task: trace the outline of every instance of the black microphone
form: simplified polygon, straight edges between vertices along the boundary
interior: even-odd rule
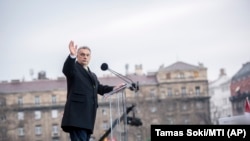
[[[108,64],[107,63],[103,63],[101,66],[101,70],[106,71],[108,68]]]
[[[125,76],[124,76],[121,74],[113,70],[112,70],[109,68],[107,63],[103,63],[101,66],[101,70],[105,71],[108,70],[112,73],[116,75],[116,76],[120,78],[131,85],[129,88],[131,89],[129,90],[135,90],[137,92],[139,90],[138,83],[137,81],[137,84],[135,83],[129,78]]]

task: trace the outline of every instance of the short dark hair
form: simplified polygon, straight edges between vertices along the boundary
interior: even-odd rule
[[[78,48],[78,50],[82,49],[86,49],[90,51],[91,53],[91,49],[87,46],[82,46]]]

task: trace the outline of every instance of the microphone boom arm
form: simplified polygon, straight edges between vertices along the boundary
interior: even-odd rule
[[[118,73],[110,69],[108,69],[108,70],[123,80],[128,83],[132,83],[134,82],[130,79],[126,77],[125,77]]]
[[[134,90],[136,93],[139,89],[138,84],[138,81],[137,84],[132,81],[131,79],[125,76],[124,76],[121,74],[111,69],[109,69],[108,64],[104,63],[101,65],[101,70],[105,71],[108,70],[115,75],[124,81],[129,85],[130,90]]]

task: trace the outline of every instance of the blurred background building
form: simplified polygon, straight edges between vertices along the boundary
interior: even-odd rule
[[[126,72],[126,76],[139,84],[139,92],[134,92],[129,89],[125,89],[127,106],[136,105],[127,116],[137,119],[142,124],[128,124],[127,129],[128,141],[146,141],[150,140],[150,126],[153,124],[180,124],[184,125],[189,124],[218,124],[218,118],[228,116],[243,114],[244,110],[243,102],[245,97],[249,97],[250,79],[249,62],[243,65],[241,69],[232,78],[226,75],[225,69],[221,69],[218,79],[213,81],[209,82],[207,78],[207,68],[202,64],[194,65],[179,61],[167,66],[160,66],[156,72],[150,72],[143,74],[143,65],[136,65],[133,73],[128,72],[128,65],[125,65]],[[13,80],[10,82],[4,81],[0,83],[0,141],[70,141],[68,134],[62,131],[60,125],[64,106],[66,99],[66,82],[65,77],[60,77],[55,80],[46,79],[46,72],[43,71],[38,74],[37,78],[31,81]],[[99,140],[102,135],[110,128],[110,111],[110,106],[108,101],[99,96],[99,105],[94,133],[91,140]],[[100,83],[111,85],[115,85],[123,81],[119,78],[111,74],[103,77],[99,77]]]
[[[232,116],[232,107],[231,103],[229,99],[231,92],[230,93],[230,88],[231,78],[226,74],[226,70],[224,69],[220,69],[219,75],[217,79],[211,82],[209,82],[209,90],[210,100],[211,120],[213,124],[218,124],[218,120],[219,118]]]

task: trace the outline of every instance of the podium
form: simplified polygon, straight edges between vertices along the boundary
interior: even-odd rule
[[[126,106],[126,94],[125,89],[127,88],[127,84],[119,88],[104,95],[103,98],[105,98],[109,103],[109,112],[110,128],[103,134],[99,140],[100,141],[107,141],[105,140],[106,138],[110,139],[108,141],[128,141],[127,128],[127,114],[133,109],[135,105],[133,105],[129,107]]]

